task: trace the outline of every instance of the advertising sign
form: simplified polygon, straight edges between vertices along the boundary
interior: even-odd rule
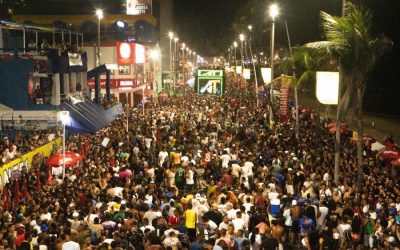
[[[339,72],[324,72],[318,71],[320,72],[316,72],[317,83],[316,90],[316,95],[319,102],[323,104],[332,105],[337,105],[338,103],[339,81]]]
[[[83,66],[82,60],[81,58],[81,54],[79,53],[72,53],[68,52],[69,64],[69,66]]]
[[[251,73],[250,69],[243,69],[243,75],[244,79],[249,80],[251,77]]]
[[[288,119],[288,102],[289,86],[290,85],[283,81],[281,82],[280,95],[280,109],[279,107],[280,121],[282,122],[286,122]]]
[[[272,78],[271,75],[271,68],[261,68],[261,72],[263,80],[265,84],[269,84],[270,83]]]
[[[135,63],[138,64],[144,64],[145,62],[145,48],[144,46],[139,44],[135,44]]]
[[[116,43],[117,55],[117,63],[120,64],[133,64],[135,60],[135,45],[134,43],[118,42]]]
[[[39,154],[43,156],[41,157],[46,157],[50,156],[55,146],[57,146],[61,145],[61,138],[59,138],[55,140],[50,142],[45,145],[38,148],[26,154],[25,154],[18,158],[8,163],[7,163],[0,167],[0,187],[9,182],[13,175],[16,171],[20,171],[25,167],[30,168],[33,158],[36,154]]]
[[[126,11],[127,15],[138,15],[151,14],[152,12],[152,0],[127,0],[126,3],[126,7],[127,7]]]
[[[224,83],[224,74],[223,70],[198,70],[197,73],[196,88],[196,92],[201,95],[213,95],[222,96],[225,88]]]

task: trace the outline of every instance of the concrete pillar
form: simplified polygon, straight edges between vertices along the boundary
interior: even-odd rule
[[[54,73],[52,77],[53,84],[52,89],[52,93],[51,104],[54,105],[60,105],[60,89],[61,91],[60,84],[60,77],[59,73]]]
[[[64,86],[63,84],[64,88],[64,93],[66,98],[68,98],[69,94],[70,78],[69,73],[64,73],[63,76]]]
[[[73,72],[71,73],[70,74],[70,84],[72,93],[75,93],[76,92],[77,76],[78,73],[74,72]]]

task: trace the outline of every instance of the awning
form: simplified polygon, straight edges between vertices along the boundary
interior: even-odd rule
[[[65,102],[61,104],[62,109],[66,110],[70,112],[70,119],[66,125],[66,129],[71,132],[80,133],[94,133],[105,127],[112,122],[115,118],[109,113],[100,106],[89,100],[85,99],[85,101],[74,104],[70,102]]]
[[[144,95],[151,95],[153,94],[153,90],[151,89],[146,89],[143,91],[143,90],[139,90],[135,91],[135,94],[143,95],[143,93],[144,91]]]

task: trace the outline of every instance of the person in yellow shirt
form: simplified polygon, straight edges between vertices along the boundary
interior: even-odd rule
[[[190,241],[194,241],[196,237],[196,221],[197,219],[195,211],[192,209],[192,205],[190,202],[187,207],[187,209],[184,213],[185,222],[185,226],[186,226],[188,230],[188,234]]]

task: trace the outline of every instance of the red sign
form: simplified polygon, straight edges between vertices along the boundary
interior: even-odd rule
[[[135,43],[119,42],[116,43],[117,55],[117,63],[120,64],[131,64],[135,63]]]
[[[280,121],[282,122],[286,122],[288,119],[288,103],[289,85],[286,83],[282,82],[281,84],[280,93],[280,109],[279,107]]]

